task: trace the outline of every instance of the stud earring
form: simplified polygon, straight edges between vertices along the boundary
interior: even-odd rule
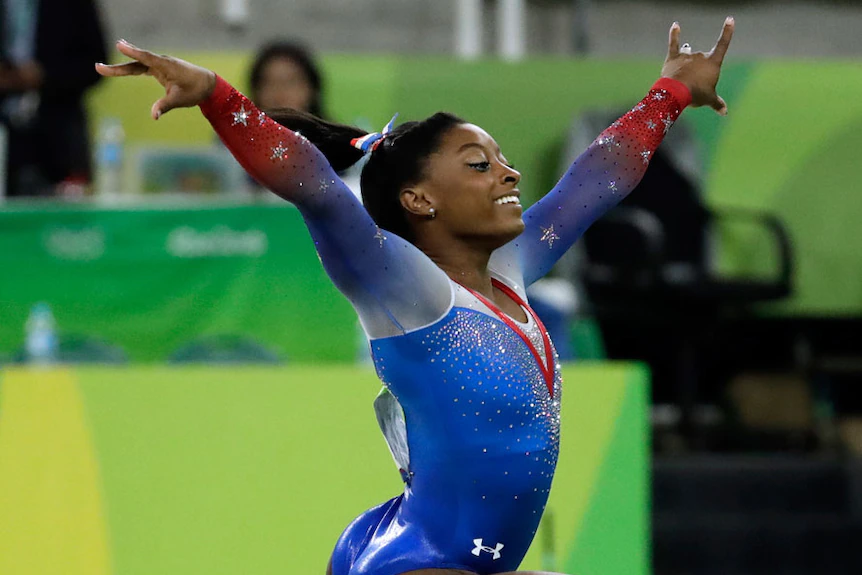
[[[435,219],[436,217],[436,211],[433,207],[429,209],[429,218],[431,219]]]

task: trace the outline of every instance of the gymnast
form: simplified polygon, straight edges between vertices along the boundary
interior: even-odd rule
[[[523,212],[518,185],[521,177],[486,130],[442,111],[423,120],[389,124],[378,134],[332,123],[287,109],[265,114],[213,72],[171,57],[156,55],[120,40],[116,46],[131,62],[96,67],[103,76],[152,75],[167,91],[150,110],[154,119],[175,108],[198,106],[228,148],[254,178],[299,209],[330,279],[354,306],[369,340],[376,370],[385,388],[375,401],[376,416],[404,481],[403,493],[355,518],[337,541],[327,572],[332,575],[484,575],[516,571],[532,541],[545,508],[559,452],[561,378],[554,348],[541,322],[528,305],[525,289],[544,275],[589,226],[637,186],[661,140],[687,106],[710,106],[724,116],[728,107],[716,92],[720,69],[733,34],[734,20],[728,17],[717,43],[709,53],[693,52],[688,44],[680,45],[680,25],[673,23],[662,74],[643,100],[605,130],[573,164],[549,193]],[[361,175],[361,204],[335,174],[369,154]]]

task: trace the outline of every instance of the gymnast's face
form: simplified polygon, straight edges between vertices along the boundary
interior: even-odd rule
[[[442,136],[439,148],[428,159],[425,171],[425,179],[413,188],[415,202],[404,206],[419,217],[425,216],[424,222],[433,233],[443,233],[456,240],[483,243],[493,249],[518,236],[524,229],[518,186],[521,175],[507,161],[494,139],[482,129],[472,124],[460,124],[451,128]],[[433,208],[435,218],[427,218]]]

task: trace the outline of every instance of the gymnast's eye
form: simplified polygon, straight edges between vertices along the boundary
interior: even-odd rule
[[[481,162],[473,163],[466,164],[470,167],[480,172],[487,172],[490,168],[490,162],[486,161]]]

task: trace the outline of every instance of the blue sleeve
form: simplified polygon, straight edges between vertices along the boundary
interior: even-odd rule
[[[320,151],[302,136],[270,119],[241,94],[219,77],[214,94],[200,105],[202,111],[226,146],[246,170],[264,186],[299,207],[324,267],[339,290],[346,295],[356,309],[369,337],[397,335],[432,323],[444,315],[451,304],[452,293],[448,277],[423,253],[407,241],[377,226],[354,195],[338,177]]]
[[[591,224],[620,202],[641,180],[655,151],[670,128],[692,99],[686,86],[674,80],[661,78],[642,101],[608,128],[577,158],[554,188],[524,213],[525,231],[509,246],[502,247],[500,251],[518,259],[508,265],[518,265],[524,288],[544,276]],[[502,267],[506,265],[503,256],[497,265]]]

